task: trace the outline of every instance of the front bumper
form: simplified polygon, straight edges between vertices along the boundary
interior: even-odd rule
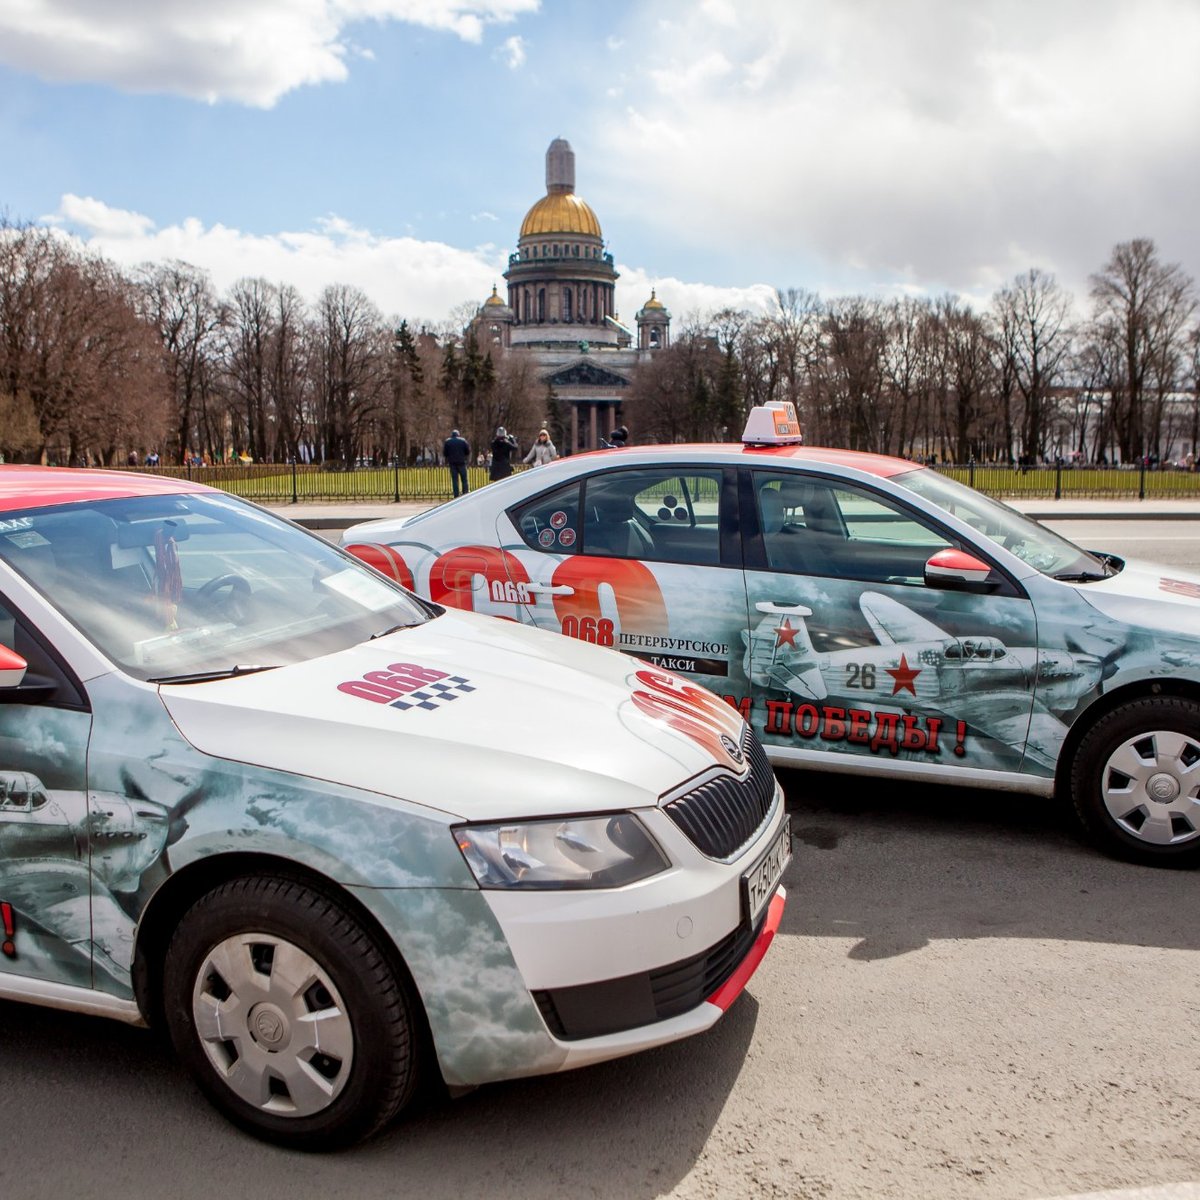
[[[708,963],[724,962],[723,978],[711,993],[699,999],[694,990],[699,979],[709,979],[693,960],[641,976],[630,977],[584,988],[534,994],[555,1040],[566,1044],[567,1055],[558,1070],[566,1070],[644,1050],[700,1033],[712,1027],[739,996],[764,957],[778,929],[786,902],[786,890],[779,886],[749,944],[736,934],[730,936],[740,954],[732,954],[729,946],[716,948],[707,958]],[[603,1032],[603,1026],[642,1017],[649,1018],[632,1027]],[[598,1030],[589,1036],[583,1033],[590,1021]],[[658,1004],[648,1003],[649,992],[657,992]],[[562,991],[574,991],[581,994],[565,1000]],[[614,1003],[610,1010],[600,1006],[606,998]],[[571,1027],[563,1028],[563,1010]],[[653,976],[658,976],[658,987],[650,983]]]

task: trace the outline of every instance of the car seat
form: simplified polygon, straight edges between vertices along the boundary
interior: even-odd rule
[[[652,556],[654,548],[653,540],[634,515],[634,505],[630,496],[602,492],[594,497],[589,495],[587,499],[583,549],[585,554],[629,558],[640,558]]]

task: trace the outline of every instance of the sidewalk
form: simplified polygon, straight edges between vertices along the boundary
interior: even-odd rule
[[[1005,501],[1012,507],[1036,519],[1050,521],[1077,520],[1200,520],[1200,500],[1139,500],[1018,499]],[[325,503],[278,504],[268,505],[273,511],[311,529],[344,529],[362,521],[415,515],[436,506],[423,501],[404,501],[397,503],[359,503],[334,501]]]

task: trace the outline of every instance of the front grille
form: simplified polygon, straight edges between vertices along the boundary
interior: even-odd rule
[[[715,992],[729,979],[751,948],[762,926],[761,920],[755,929],[744,923],[706,951],[685,960],[647,972],[587,985],[534,991],[533,997],[550,1032],[561,1040],[578,1040],[642,1027],[692,1010]]]
[[[768,817],[775,794],[775,780],[761,742],[748,724],[741,747],[750,766],[749,774],[741,780],[728,776],[720,776],[701,785],[665,806],[666,813],[697,848],[706,856],[715,859],[728,859],[751,841]]]

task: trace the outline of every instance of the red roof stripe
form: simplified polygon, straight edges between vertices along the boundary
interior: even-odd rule
[[[200,492],[212,490],[203,485],[188,481],[128,472],[18,465],[0,465],[0,512],[4,512],[107,499]]]

